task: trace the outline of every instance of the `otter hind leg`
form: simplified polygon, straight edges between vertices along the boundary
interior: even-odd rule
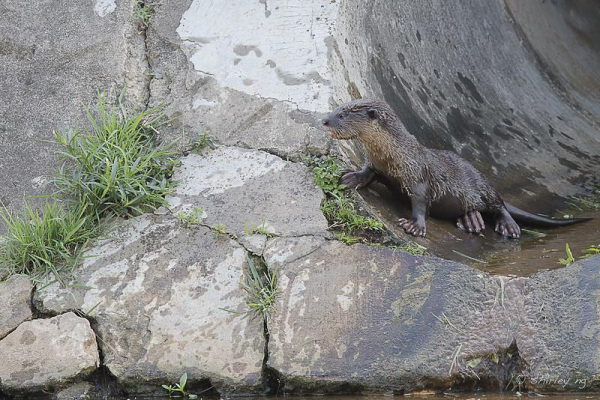
[[[506,209],[502,209],[496,221],[495,231],[502,235],[506,237],[513,238],[519,238],[521,230],[518,225]]]
[[[466,213],[458,218],[456,224],[458,228],[464,231],[471,233],[478,233],[485,229],[485,225],[484,221],[480,212],[476,210],[473,210]]]
[[[368,185],[373,181],[377,174],[375,170],[374,170],[367,164],[359,171],[354,171],[346,172],[342,177],[340,181],[346,188],[355,189],[359,189],[364,187]]]

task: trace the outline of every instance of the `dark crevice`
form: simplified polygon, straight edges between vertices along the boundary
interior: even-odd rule
[[[151,96],[151,83],[154,77],[154,74],[149,55],[148,38],[149,21],[138,21],[137,23],[139,31],[143,38],[144,46],[144,60],[147,65],[147,70],[142,71],[144,83],[142,103],[144,109],[148,109],[149,107]],[[138,9],[147,7],[151,10],[153,10],[153,6],[149,1],[139,0],[136,6]]]
[[[262,367],[262,374],[264,394],[267,395],[276,395],[283,394],[284,386],[284,382],[280,373],[276,370],[268,365],[269,355],[269,347],[270,333],[268,327],[268,319],[264,319],[263,326],[263,332],[265,341],[263,362]]]
[[[94,385],[97,398],[102,399],[108,399],[114,396],[120,396],[124,395],[124,391],[119,386],[117,378],[112,374],[105,364],[105,354],[102,345],[101,346],[102,339],[99,334],[98,321],[93,317],[86,315],[79,311],[77,315],[88,320],[95,336],[100,362],[99,368],[90,375],[86,381],[87,381]]]
[[[466,365],[462,366],[454,376],[454,380],[449,388],[453,391],[461,392],[482,391],[519,392],[527,392],[529,379],[527,373],[529,366],[525,360],[520,356],[518,346],[514,339],[510,346],[504,349],[501,349],[493,353],[478,355],[467,360]]]
[[[274,395],[281,394],[283,390],[283,382],[279,373],[268,365],[269,355],[269,347],[270,333],[268,325],[270,316],[268,313],[263,316],[263,322],[264,352],[261,371],[263,390],[263,395]],[[247,255],[261,273],[265,272],[270,269],[263,257],[258,256],[247,250]]]

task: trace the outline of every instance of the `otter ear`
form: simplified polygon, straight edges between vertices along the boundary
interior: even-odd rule
[[[368,110],[367,113],[370,119],[373,120],[377,118],[378,117],[378,113],[376,109],[371,108],[371,109]]]

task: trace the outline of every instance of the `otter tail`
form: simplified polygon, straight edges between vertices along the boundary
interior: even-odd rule
[[[538,227],[557,227],[566,226],[591,220],[593,218],[582,218],[560,219],[554,219],[533,214],[513,206],[507,203],[504,203],[509,213],[516,221]]]

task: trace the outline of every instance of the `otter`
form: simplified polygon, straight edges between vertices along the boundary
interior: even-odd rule
[[[426,219],[427,215],[447,219],[456,219],[456,224],[459,228],[472,233],[477,233],[486,228],[481,214],[488,214],[495,217],[495,231],[505,237],[519,238],[521,233],[520,227],[515,220],[538,227],[553,227],[564,226],[586,221],[592,218],[553,219],[540,216],[524,211],[505,202],[484,176],[468,162],[453,152],[426,148],[419,143],[415,137],[406,131],[405,127],[388,104],[377,100],[359,99],[342,105],[330,113],[322,122],[332,138],[340,140],[358,139],[363,144],[369,160],[362,170],[348,172],[342,176],[341,181],[347,188],[361,189],[380,177],[389,185],[399,188],[409,196],[412,210],[411,218],[399,218],[398,223],[407,233],[417,236],[426,236]]]

